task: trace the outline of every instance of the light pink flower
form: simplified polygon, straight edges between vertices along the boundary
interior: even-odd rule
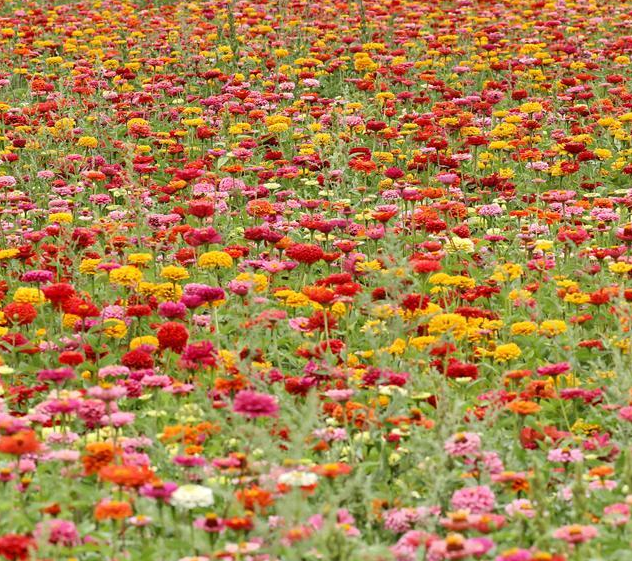
[[[594,538],[598,535],[598,531],[594,526],[574,524],[561,527],[553,532],[553,536],[558,539],[561,539],[570,544],[584,543]]]

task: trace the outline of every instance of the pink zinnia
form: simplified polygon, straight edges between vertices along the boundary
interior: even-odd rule
[[[397,561],[414,561],[417,557],[417,549],[428,539],[429,535],[424,532],[416,530],[412,530],[405,533],[398,541],[395,545],[390,548],[396,560]]]
[[[247,390],[241,390],[236,396],[233,405],[233,411],[248,418],[267,417],[276,417],[279,411],[279,407],[275,397],[270,395]]]
[[[190,369],[197,369],[205,367],[215,367],[217,364],[217,353],[215,348],[210,341],[200,341],[198,342],[187,345],[181,355],[179,363],[182,367]]]
[[[167,502],[178,487],[177,483],[169,482],[162,482],[158,483],[148,483],[139,488],[140,495],[150,498]]]
[[[355,393],[353,389],[346,388],[348,389],[334,389],[323,392],[326,396],[334,401],[339,402],[348,401]]]
[[[592,526],[575,524],[564,526],[554,531],[553,536],[556,538],[561,539],[571,544],[583,543],[592,539],[598,535],[597,529]]]
[[[623,420],[627,421],[632,422],[632,406],[627,406],[620,409],[619,412],[618,416]]]
[[[47,270],[32,270],[28,271],[22,275],[21,280],[23,282],[34,282],[41,283],[50,282],[53,280],[54,276],[52,272]]]
[[[385,170],[384,175],[388,178],[394,180],[395,180],[399,179],[405,175],[403,171],[400,169],[396,167],[390,167]]]
[[[516,499],[511,502],[505,507],[505,512],[510,516],[523,516],[527,518],[535,518],[536,512],[531,502],[527,499]]]
[[[433,541],[428,548],[426,557],[428,561],[436,561],[461,559],[472,556],[481,556],[494,546],[492,541],[485,538],[466,538],[458,534],[451,534],[446,539]]]
[[[495,495],[491,489],[487,486],[476,486],[463,488],[455,492],[452,497],[451,502],[453,509],[458,510],[467,510],[473,514],[478,514],[489,513],[494,509],[495,503]]]
[[[118,411],[102,417],[100,421],[103,426],[110,425],[117,428],[131,424],[132,424],[135,418],[135,414],[130,412],[124,412]]]
[[[626,524],[630,518],[630,509],[629,505],[622,503],[615,503],[604,508],[604,515],[607,520],[611,524],[615,526],[622,526]]]
[[[389,530],[396,533],[404,533],[410,531],[417,524],[423,521],[433,514],[436,514],[438,509],[434,507],[429,508],[425,507],[418,507],[414,508],[396,508],[386,511],[383,518],[384,522],[384,527]]]
[[[478,434],[470,432],[461,432],[452,436],[445,442],[444,449],[450,456],[469,456],[478,454],[480,450],[481,440]]]
[[[57,369],[46,369],[38,371],[37,379],[40,381],[51,381],[55,383],[61,384],[68,380],[74,379],[76,377],[74,373],[71,368],[62,367]]]
[[[583,454],[579,449],[563,448],[557,448],[549,451],[547,458],[549,461],[567,463],[572,463],[581,462],[584,458]]]
[[[79,536],[75,524],[71,521],[59,519],[54,519],[37,524],[35,531],[35,536],[39,538],[46,538],[51,544],[69,547],[76,546],[79,542]]]
[[[504,210],[497,203],[493,203],[488,205],[483,205],[477,209],[477,214],[480,216],[488,216],[492,217],[502,215]]]
[[[541,376],[554,377],[563,374],[571,370],[571,365],[567,362],[562,362],[560,363],[549,364],[538,368],[537,371]]]
[[[440,173],[435,176],[436,180],[443,184],[450,185],[455,183],[458,181],[459,177],[456,173]]]
[[[502,553],[496,557],[496,561],[531,561],[533,558],[532,554],[529,550],[521,549],[513,549]]]

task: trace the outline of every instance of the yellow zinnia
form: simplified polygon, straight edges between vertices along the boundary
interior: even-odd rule
[[[109,279],[111,283],[130,287],[135,286],[142,280],[143,274],[139,269],[133,266],[127,265],[111,270],[109,274]]]
[[[493,353],[494,360],[498,362],[506,362],[514,359],[519,357],[522,353],[520,347],[514,343],[508,343],[497,346]]]
[[[233,264],[233,259],[228,253],[221,251],[211,251],[202,254],[198,259],[198,266],[202,268],[230,268]]]

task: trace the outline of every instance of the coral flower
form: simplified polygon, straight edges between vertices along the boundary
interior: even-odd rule
[[[595,538],[598,534],[598,530],[593,526],[574,524],[573,525],[569,525],[559,528],[552,533],[554,537],[565,541],[570,544],[574,544],[583,543]]]
[[[317,286],[307,286],[302,289],[303,294],[304,294],[311,300],[319,304],[324,305],[328,305],[332,303],[336,296],[336,293],[332,290],[325,287]]]
[[[333,463],[318,465],[313,468],[313,472],[319,475],[333,479],[339,476],[348,474],[352,471],[352,467],[345,463],[337,462]]]
[[[32,430],[23,430],[9,436],[4,436],[0,437],[0,452],[11,455],[20,456],[37,452],[40,447],[40,443],[37,439],[35,432]]]
[[[120,520],[131,517],[133,513],[132,508],[129,503],[124,501],[104,500],[97,505],[94,510],[94,515],[97,521],[112,520]]]

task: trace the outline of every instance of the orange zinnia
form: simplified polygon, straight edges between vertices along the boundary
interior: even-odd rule
[[[344,463],[339,462],[335,463],[332,463],[315,466],[312,470],[313,472],[325,477],[332,478],[337,477],[341,475],[345,475],[349,474],[352,470],[351,466]]]
[[[520,415],[525,415],[534,414],[540,411],[541,407],[536,403],[531,401],[523,400],[515,400],[508,404],[507,407],[510,411]]]
[[[99,478],[103,481],[107,481],[122,487],[139,487],[150,481],[154,478],[154,473],[148,468],[144,466],[122,465],[112,465],[103,466],[99,471]]]
[[[274,503],[274,499],[272,493],[255,485],[251,486],[253,487],[237,491],[235,495],[238,501],[242,503],[245,509],[250,510],[255,510],[256,505],[263,510]]]
[[[86,455],[82,456],[82,461],[84,468],[84,472],[88,476],[99,472],[101,468],[111,463],[115,456],[115,451],[113,446],[111,443],[101,442],[97,442],[86,445]]]
[[[0,437],[0,452],[13,455],[20,456],[26,454],[37,452],[39,450],[40,444],[34,431],[29,429],[20,431],[12,435]]]
[[[590,476],[602,478],[613,475],[615,470],[612,466],[606,465],[600,465],[590,469],[589,474]]]
[[[249,517],[233,517],[225,520],[225,525],[234,531],[249,530],[253,528],[253,520]]]
[[[130,504],[124,501],[103,501],[96,506],[94,512],[95,518],[99,521],[111,519],[112,520],[121,520],[130,517],[133,513]]]

